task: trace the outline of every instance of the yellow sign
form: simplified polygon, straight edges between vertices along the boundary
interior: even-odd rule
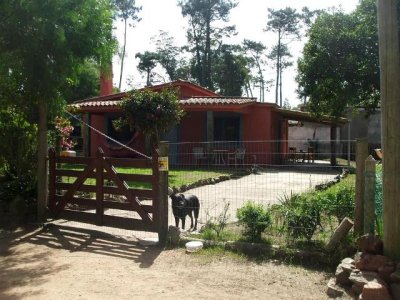
[[[168,157],[159,157],[158,159],[159,171],[168,171],[169,169]]]

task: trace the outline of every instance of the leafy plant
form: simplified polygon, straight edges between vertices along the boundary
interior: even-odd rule
[[[226,227],[228,223],[229,216],[228,212],[230,205],[230,203],[224,200],[224,207],[221,213],[215,218],[212,217],[208,218],[207,222],[203,231],[202,234],[205,239],[221,239],[221,236]],[[207,214],[208,216],[208,211]]]
[[[305,238],[310,241],[316,230],[319,225],[322,229],[321,222],[321,207],[317,198],[316,200],[315,194],[305,194],[301,195],[293,194],[287,201],[282,204],[281,211],[284,216],[284,227],[288,235],[293,238]]]
[[[244,236],[253,242],[261,241],[261,234],[272,224],[270,211],[262,205],[251,202],[247,202],[243,207],[237,210],[237,216],[239,223],[244,226]]]
[[[353,185],[346,182],[338,184],[331,188],[318,194],[318,198],[321,203],[323,211],[329,216],[335,216],[339,224],[345,217],[353,218],[354,213],[355,199],[355,188]]]
[[[184,113],[179,104],[176,91],[171,89],[163,89],[159,92],[155,92],[148,89],[134,91],[123,101],[122,106],[126,119],[126,121],[131,127],[141,131],[145,134],[153,138],[153,143],[158,144],[159,135],[168,131],[180,121]]]
[[[376,226],[377,234],[381,237],[383,237],[383,215],[382,217],[383,209],[383,190],[382,185],[383,187],[382,178],[382,168],[378,166],[376,174],[375,196],[375,206],[376,222]]]

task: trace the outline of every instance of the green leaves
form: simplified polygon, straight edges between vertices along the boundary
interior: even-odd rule
[[[131,92],[123,102],[122,107],[127,121],[130,126],[158,140],[160,134],[167,132],[180,121],[184,113],[180,107],[177,95],[177,91],[170,89],[163,89],[159,92],[155,92],[148,89]]]
[[[309,40],[303,50],[303,58],[299,59],[297,81],[299,85],[299,93],[301,97],[308,97],[308,109],[316,115],[327,114],[336,117],[344,116],[348,107],[363,106],[372,111],[379,104],[379,69],[376,6],[373,0],[362,0],[354,13],[346,14],[340,11],[326,12],[319,15],[309,32]]]
[[[272,223],[270,211],[262,205],[251,202],[247,202],[243,207],[237,210],[237,216],[239,223],[244,225],[245,229],[244,234],[251,242],[256,242],[261,241],[261,235]]]

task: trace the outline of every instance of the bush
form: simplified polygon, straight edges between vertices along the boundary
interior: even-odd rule
[[[252,242],[256,242],[261,241],[261,235],[272,223],[271,219],[271,215],[269,210],[263,206],[252,202],[247,202],[243,207],[237,210],[237,217],[240,224],[244,225],[244,233],[243,231],[244,236]]]
[[[35,207],[36,185],[36,137],[37,131],[36,126],[27,122],[23,115],[16,111],[14,108],[0,110],[0,157],[2,177],[0,181],[0,204],[5,210],[9,210],[23,217]]]
[[[336,217],[339,224],[346,216],[353,219],[355,202],[355,187],[351,184],[344,181],[324,191],[319,193],[319,196],[323,211],[329,216]]]
[[[289,237],[296,238],[305,238],[310,241],[318,226],[322,227],[321,224],[321,206],[319,200],[316,196],[316,194],[304,194],[300,195],[294,194],[283,203],[280,209],[284,219],[284,227]]]

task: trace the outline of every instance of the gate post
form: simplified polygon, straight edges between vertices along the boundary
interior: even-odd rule
[[[104,158],[104,154],[103,150],[99,147],[96,153],[95,161],[96,173],[96,213],[97,225],[100,225],[99,226],[103,225],[103,216],[104,212],[103,203],[104,194],[103,193],[104,185],[103,166]]]
[[[56,178],[55,173],[56,169],[55,158],[55,150],[51,147],[48,152],[49,162],[49,190],[48,203],[48,207],[52,215],[54,213],[55,205],[55,196],[56,190],[55,186]]]
[[[156,219],[153,214],[153,219],[155,219],[158,233],[159,241],[159,245],[165,245],[167,240],[168,228],[168,159],[167,161],[167,165],[162,164],[162,158],[168,158],[168,146],[167,142],[160,142],[159,148],[154,150],[153,155],[153,175],[155,178],[155,184],[152,188],[156,190],[155,197],[154,213],[156,217]]]
[[[365,161],[368,156],[368,140],[365,138],[361,138],[356,140],[356,185],[355,206],[355,210],[354,231],[355,235],[363,235],[364,207],[364,198],[365,180],[364,176],[365,166]]]

